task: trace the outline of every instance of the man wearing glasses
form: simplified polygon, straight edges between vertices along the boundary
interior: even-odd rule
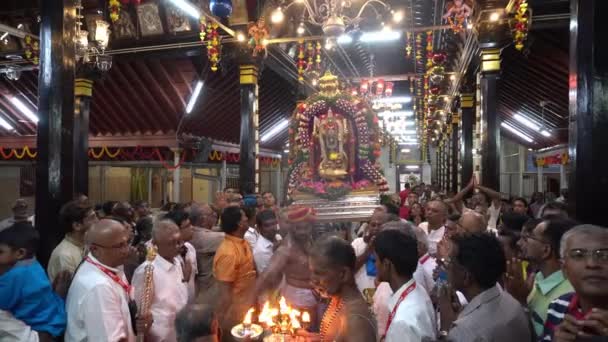
[[[564,276],[560,268],[560,242],[564,234],[577,224],[573,221],[566,219],[551,219],[542,221],[530,232],[523,232],[518,244],[521,249],[522,257],[534,266],[538,271],[533,277],[533,283],[531,288],[525,285],[521,264],[520,260],[510,260],[505,281],[505,288],[509,293],[528,308],[536,336],[541,336],[547,315],[548,305],[555,299],[564,294],[573,291],[570,283]]]
[[[575,291],[564,295],[553,301],[550,305],[543,335],[539,341],[553,341],[558,342],[583,340],[588,341],[605,341],[608,335],[608,229],[603,227],[588,225],[580,225],[567,232],[563,237],[561,246],[562,268],[566,277],[571,283]]]
[[[135,327],[131,324],[136,311],[133,299],[133,290],[121,268],[129,256],[130,241],[128,233],[120,222],[108,219],[103,219],[93,225],[87,233],[85,241],[89,252],[85,259],[76,271],[68,292],[66,303],[66,309],[68,317],[68,323],[65,335],[65,341],[135,341]],[[140,329],[140,333],[144,334],[151,325],[151,317],[137,319],[137,325]]]

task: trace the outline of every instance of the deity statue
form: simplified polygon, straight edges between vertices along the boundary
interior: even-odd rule
[[[330,180],[335,179],[344,179],[348,174],[348,158],[347,154],[344,150],[344,145],[348,132],[347,123],[345,119],[340,119],[335,116],[330,108],[325,117],[315,117],[313,127],[313,138],[318,139],[320,151],[319,177]]]
[[[470,6],[465,3],[464,0],[454,0],[452,4],[448,9],[448,10],[443,16],[444,19],[447,19],[453,16],[454,17],[458,19],[462,19],[467,18],[469,17],[472,11]]]

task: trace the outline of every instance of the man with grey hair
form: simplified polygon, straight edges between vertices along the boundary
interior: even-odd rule
[[[429,247],[429,253],[434,255],[437,251],[437,244],[443,239],[445,232],[445,225],[448,214],[448,205],[442,201],[434,200],[427,203],[426,206],[425,213],[427,221],[420,224],[419,227],[423,229],[428,235]]]
[[[153,265],[153,275],[152,279],[153,287],[150,310],[153,321],[148,336],[152,341],[176,341],[176,335],[174,323],[177,312],[187,304],[188,298],[188,290],[187,281],[184,277],[181,264],[177,257],[183,245],[179,228],[172,220],[164,219],[156,222],[152,232],[152,244],[157,248],[157,254],[153,261],[147,260],[136,269],[132,281],[138,307],[142,307],[143,294],[146,287],[145,280],[148,267]]]
[[[175,326],[177,333],[177,342],[219,342],[219,324],[212,306],[201,304],[190,304],[182,309],[177,315],[175,321]]]
[[[544,327],[544,331],[539,341],[576,341],[580,338],[591,341],[604,341],[608,335],[608,228],[592,225],[579,225],[570,230],[563,235],[560,246],[560,253],[562,261],[562,269],[565,276],[570,282],[575,292],[571,292],[559,297],[549,305],[547,318]]]

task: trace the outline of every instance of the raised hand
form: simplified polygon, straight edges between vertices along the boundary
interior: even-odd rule
[[[505,290],[521,303],[525,304],[527,300],[527,297],[531,291],[531,287],[527,284],[523,277],[523,273],[522,260],[514,258],[511,260],[507,261],[507,271],[504,278],[504,284]]]

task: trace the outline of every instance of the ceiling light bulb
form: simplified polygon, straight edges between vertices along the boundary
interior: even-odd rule
[[[313,79],[312,81],[312,85],[315,86],[319,83],[318,82],[317,79]]]
[[[282,7],[279,7],[273,11],[271,15],[271,22],[275,24],[277,24],[283,22],[284,18],[284,14],[281,8]]]
[[[245,35],[241,32],[238,32],[236,37],[238,42],[244,42],[246,39]]]
[[[500,18],[500,13],[496,12],[495,12],[491,13],[491,14],[489,18],[490,21],[495,22],[499,20]]]
[[[456,79],[456,75],[452,74],[450,77],[450,79],[451,81],[455,81]]]
[[[474,27],[473,23],[471,22],[470,21],[467,25],[467,29],[472,30]]]
[[[393,12],[393,20],[395,23],[399,23],[403,20],[404,16],[404,12],[402,11],[395,11],[397,12]]]
[[[297,30],[297,34],[299,35],[303,35],[305,33],[305,29],[303,24],[302,23],[298,26]]]

